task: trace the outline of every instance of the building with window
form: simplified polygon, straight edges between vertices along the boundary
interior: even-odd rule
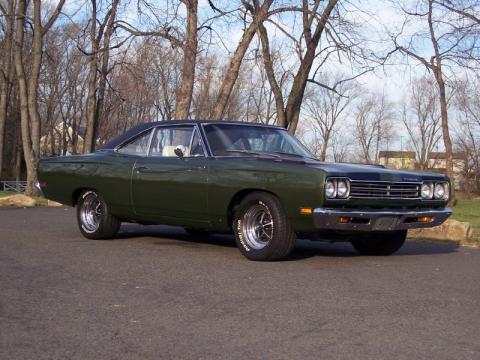
[[[411,170],[417,172],[420,168],[416,160],[416,153],[413,151],[380,151],[379,156],[379,163],[387,168]],[[462,189],[465,180],[466,162],[466,157],[464,153],[453,153],[454,177],[453,181],[457,190]],[[446,173],[446,152],[431,152],[428,161],[428,168],[424,170],[435,172]]]

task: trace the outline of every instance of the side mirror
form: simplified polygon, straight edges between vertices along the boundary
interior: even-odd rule
[[[179,158],[183,158],[185,154],[186,150],[186,147],[182,145],[179,145],[175,147],[174,152]]]

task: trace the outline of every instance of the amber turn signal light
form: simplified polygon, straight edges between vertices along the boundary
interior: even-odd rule
[[[313,211],[312,212],[312,208],[307,207],[303,207],[301,208],[300,209],[300,214],[305,215],[311,215]]]
[[[340,223],[345,224],[350,222],[352,218],[344,216],[340,216],[339,218],[338,216],[337,222]]]
[[[434,217],[432,216],[422,216],[424,217],[419,217],[417,221],[421,223],[428,223],[433,221],[434,219]]]

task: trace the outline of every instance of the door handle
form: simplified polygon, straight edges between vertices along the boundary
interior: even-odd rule
[[[150,169],[146,166],[139,166],[134,169],[138,172],[144,172],[149,170]]]

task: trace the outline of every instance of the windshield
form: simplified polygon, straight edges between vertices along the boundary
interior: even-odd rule
[[[210,147],[214,156],[228,156],[240,154],[272,154],[292,156],[308,158],[315,158],[299,141],[283,129],[270,127],[254,126],[230,124],[206,124],[204,127]]]

